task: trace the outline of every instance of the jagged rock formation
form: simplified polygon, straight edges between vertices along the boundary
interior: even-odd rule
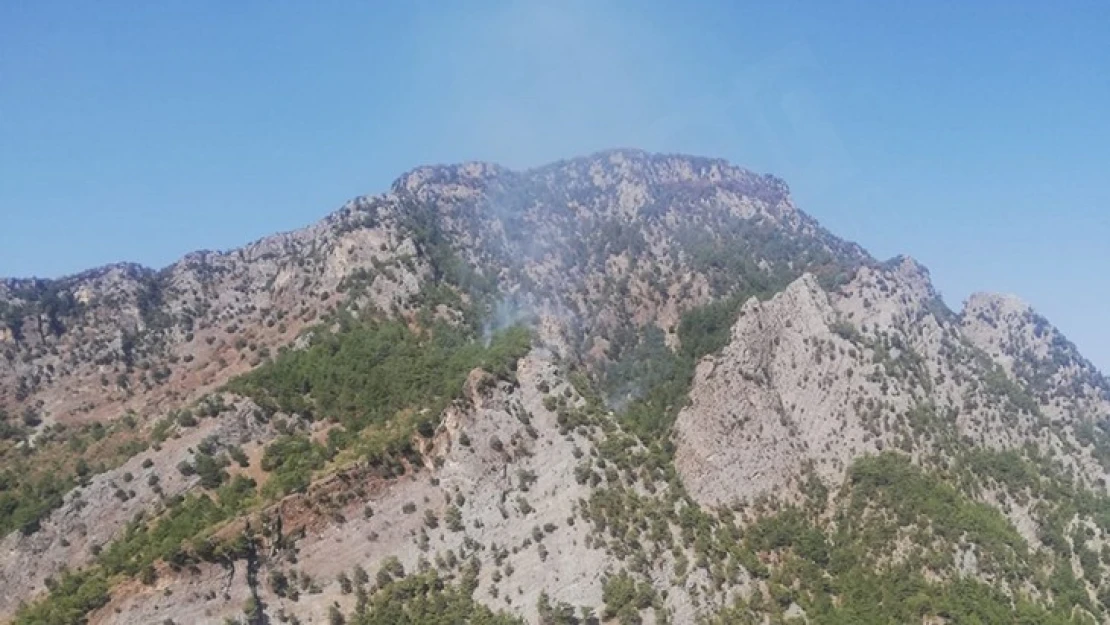
[[[690,492],[702,503],[714,505],[796,490],[807,470],[815,470],[825,480],[839,484],[853,458],[895,448],[918,456],[922,462],[951,460],[959,443],[1003,450],[1034,443],[1064,455],[1090,485],[1102,478],[1104,470],[1087,450],[1067,452],[1078,447],[1074,428],[1089,425],[1104,401],[1087,379],[1101,380],[1085,361],[1075,360],[1071,371],[1058,369],[1057,390],[1068,379],[1075,392],[1064,393],[1071,404],[1061,430],[1046,429],[1043,415],[1061,414],[1059,400],[1049,393],[1033,403],[1022,388],[999,381],[996,362],[975,349],[994,347],[995,358],[1033,348],[1012,340],[1000,346],[983,306],[1014,322],[1013,300],[974,296],[958,319],[939,302],[924,269],[908,258],[890,268],[862,268],[851,282],[828,293],[810,276],[803,276],[765,304],[753,300],[742,308],[729,343],[720,354],[702,361],[691,392],[691,402],[676,422],[678,449],[676,461]],[[1051,337],[1040,339],[1032,367],[1048,368]],[[1029,308],[1020,308],[1027,321],[1015,331],[1037,334]],[[1015,358],[1008,356],[998,362],[1013,376]]]
[[[955,623],[971,609],[983,623],[1007,608],[1038,622],[1096,622],[1110,617],[1110,514],[1105,478],[1110,462],[1110,384],[1049,323],[1013,298],[977,294],[956,314],[940,301],[924,266],[902,257],[883,263],[827,232],[792,203],[784,182],[711,159],[613,151],[520,172],[482,163],[418,168],[399,178],[385,194],[356,198],[317,224],[227,252],[197,252],[160,271],[121,264],[54,281],[8,280],[0,283],[0,555],[0,618],[28,623],[265,622],[327,622],[339,614],[367,624],[391,612],[390,597],[432,593],[459,614],[487,606],[533,623],[611,622],[902,622],[901,603],[866,594],[891,582],[916,592],[914,619]],[[505,329],[522,325],[534,334],[523,352],[505,348]],[[433,362],[418,362],[421,350],[439,350]]]

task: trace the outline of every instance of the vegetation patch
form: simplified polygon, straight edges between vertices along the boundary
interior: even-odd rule
[[[526,328],[516,326],[494,333],[488,344],[466,329],[439,322],[424,330],[414,329],[399,321],[360,321],[342,315],[332,331],[317,327],[306,349],[285,351],[275,360],[230,382],[227,389],[250,397],[266,411],[300,415],[309,419],[323,419],[339,424],[329,432],[327,446],[312,441],[304,434],[288,433],[266,447],[261,468],[274,473],[266,488],[267,494],[278,495],[305,490],[314,471],[322,469],[339,451],[353,447],[359,456],[386,477],[405,472],[405,465],[418,466],[419,455],[412,442],[415,435],[432,437],[444,408],[460,396],[468,373],[479,367],[498,379],[514,380],[516,363],[530,348],[532,335]]]
[[[398,578],[395,571],[378,574],[379,586],[373,594],[357,608],[355,614],[346,621],[354,625],[450,625],[465,623],[472,625],[524,625],[524,620],[502,613],[495,613],[472,598],[477,584],[473,570],[465,571],[460,582],[454,583],[441,577],[434,571]]]

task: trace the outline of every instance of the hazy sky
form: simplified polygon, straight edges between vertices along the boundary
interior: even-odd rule
[[[880,258],[908,252],[930,267],[937,285],[954,308],[975,289],[1018,293],[1064,330],[1097,363],[1110,370],[1110,16],[1110,2],[666,2],[548,2],[472,2],[4,2],[0,12],[0,275],[54,276],[122,259],[162,267],[191,249],[234,247],[271,232],[309,224],[354,195],[382,191],[398,174],[418,164],[480,159],[524,167],[612,146],[715,155],[787,179],[799,204],[837,234],[858,241]]]

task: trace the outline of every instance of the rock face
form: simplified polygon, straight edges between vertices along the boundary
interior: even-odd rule
[[[720,353],[700,362],[688,405],[676,421],[677,466],[694,498],[711,506],[794,492],[810,470],[832,484],[841,481],[852,459],[890,449],[950,460],[954,451],[929,420],[942,420],[948,437],[996,449],[1011,449],[1033,442],[1061,452],[1078,446],[1075,431],[1106,408],[1096,383],[1102,378],[1084,361],[1063,356],[1066,366],[1053,369],[1052,389],[1067,388],[1068,411],[1051,392],[1027,406],[1010,395],[1013,389],[984,384],[998,367],[1030,384],[1029,374],[1015,374],[1015,361],[1045,371],[1060,357],[1053,348],[1047,327],[1038,332],[1033,312],[1010,298],[974,295],[959,319],[939,303],[923,269],[912,260],[904,259],[890,267],[861,269],[853,281],[828,293],[810,276],[803,276],[767,302],[749,301],[741,310],[729,343]],[[1068,456],[1085,480],[1095,484],[1105,472],[1090,453],[1080,452]],[[1041,431],[1039,414],[1062,418],[1060,430]],[[1004,356],[1032,349],[1032,356]]]
[[[20,621],[114,623],[328,622],[336,612],[363,618],[399,574],[436,574],[424,588],[464,587],[474,601],[534,623],[659,622],[869,622],[851,606],[891,603],[852,595],[883,580],[842,577],[860,563],[887,572],[915,563],[905,587],[928,599],[914,620],[960,622],[946,583],[970,579],[1002,597],[1096,622],[1110,618],[1109,502],[1104,505],[1110,454],[1110,384],[1058,331],[1016,298],[978,293],[956,314],[940,300],[924,267],[904,256],[883,263],[829,233],[793,204],[784,182],[715,160],[622,150],[518,172],[483,163],[418,168],[402,176],[382,195],[355,198],[317,224],[225,252],[197,252],[162,270],[120,264],[53,281],[0,281],[0,521],[15,528],[0,540],[0,621],[14,618],[21,604],[48,597],[55,612]],[[269,382],[293,384],[298,408],[282,411],[228,382],[354,325],[388,322],[426,338],[447,327],[459,328],[469,350],[516,323],[533,329],[532,347],[507,371],[475,370],[429,415],[405,407],[360,430],[345,431],[350,415],[319,409],[311,384],[286,371]],[[235,453],[241,460],[224,468],[260,487],[236,514],[189,528],[179,552],[106,575],[104,595],[69,612],[65,570],[106,571],[101,552],[151,527],[197,497],[222,502],[223,493],[187,468]],[[327,457],[306,473],[311,483],[284,496],[266,490],[280,470],[267,451],[294,438]],[[412,418],[424,424],[387,448],[407,450],[388,469],[362,446]],[[908,511],[883,494],[897,475],[935,499]],[[28,492],[44,502],[41,509],[13,511]],[[141,441],[124,454],[111,445],[117,436]],[[857,551],[829,553],[851,547],[857,528],[870,530]],[[68,481],[56,501],[46,473]],[[356,565],[372,578],[351,588]],[[890,612],[877,622],[904,622],[905,614]],[[212,555],[214,543],[239,547]]]

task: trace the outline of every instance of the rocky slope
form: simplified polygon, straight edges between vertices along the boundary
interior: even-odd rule
[[[975,295],[959,317],[946,310],[929,284],[926,270],[907,258],[889,268],[862,268],[851,282],[829,293],[807,275],[764,304],[752,301],[742,308],[728,345],[717,355],[701,362],[690,394],[691,402],[676,421],[678,467],[692,493],[701,503],[717,505],[774,493],[781,496],[797,486],[805,468],[813,467],[824,480],[839,484],[853,458],[893,448],[916,455],[922,463],[954,457],[957,443],[972,444],[995,450],[1017,449],[1031,443],[1062,458],[1090,486],[1106,475],[1094,450],[1081,449],[1075,431],[1110,413],[1101,377],[1067,345],[1052,347],[1060,334],[1044,326],[1038,331],[1031,309],[1009,298]],[[998,366],[1022,383],[1017,385],[998,371]],[[1060,428],[1044,427],[1055,419]]]
[[[791,202],[785,183],[716,160],[615,150],[518,173],[482,163],[418,168],[400,178],[387,193],[353,200],[316,225],[223,253],[199,252],[159,271],[121,264],[54,281],[8,280],[0,284],[0,463],[0,584],[0,618],[26,623],[385,622],[514,618],[530,622],[907,622],[944,623],[1017,614],[1031,622],[1104,622],[1110,615],[1110,504],[1105,492],[1110,456],[1110,386],[1049,323],[1014,298],[976,294],[958,314],[941,303],[924,268],[907,257],[881,263],[824,230]]]
[[[5,369],[0,381],[0,407],[38,410],[47,424],[109,419],[125,411],[174,405],[211,389],[259,361],[259,351],[288,343],[306,325],[351,296],[382,311],[406,307],[432,272],[455,272],[461,268],[429,266],[450,250],[477,268],[472,280],[498,283],[502,291],[574,319],[570,326],[594,338],[593,324],[611,329],[629,316],[638,324],[674,325],[681,311],[724,291],[739,279],[729,272],[762,262],[767,279],[797,274],[800,267],[839,272],[840,265],[867,259],[861,249],[831,237],[792,204],[782,182],[711,160],[615,152],[520,173],[482,164],[418,169],[400,178],[386,195],[356,199],[323,221],[304,230],[273,236],[228,253],[197,252],[158,272],[132,265],[111,266],[55,281],[8,280],[0,284],[0,307]],[[753,249],[727,250],[743,242]]]

